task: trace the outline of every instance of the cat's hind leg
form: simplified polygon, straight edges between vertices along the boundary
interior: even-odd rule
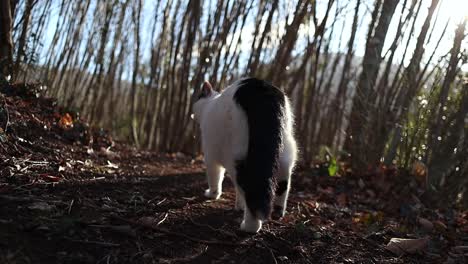
[[[292,136],[286,136],[284,144],[284,149],[280,152],[279,159],[279,165],[277,179],[277,187],[275,191],[276,198],[275,198],[273,211],[272,216],[273,219],[278,219],[284,216],[286,211],[287,201],[290,189],[291,181],[291,174],[292,174],[296,159],[296,142]]]
[[[243,189],[239,183],[237,178],[234,178],[234,182],[236,194],[236,201],[235,210],[243,210],[244,215],[243,220],[239,228],[243,231],[251,233],[257,233],[261,229],[262,225],[262,220],[255,214],[251,212],[252,204],[250,204],[246,198],[246,192],[250,192],[250,195],[252,195],[252,192],[258,192],[261,190],[250,188],[253,186],[245,187]]]
[[[208,198],[216,200],[217,198],[218,200],[222,193],[222,184],[224,176],[225,169],[217,163],[209,161],[207,163],[206,161],[207,173],[207,178],[209,189],[205,190],[205,191],[204,195]]]
[[[244,210],[245,208],[245,201],[242,192],[240,188],[237,184],[234,184],[235,186],[236,197],[235,202],[235,210]]]

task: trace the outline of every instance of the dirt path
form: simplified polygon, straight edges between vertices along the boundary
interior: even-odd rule
[[[384,248],[391,237],[406,236],[399,226],[403,220],[378,210],[378,201],[366,200],[358,193],[352,194],[343,180],[316,176],[306,173],[298,173],[295,178],[287,215],[284,219],[267,223],[259,234],[251,235],[237,231],[243,213],[233,210],[234,194],[229,180],[225,181],[225,192],[219,201],[207,201],[202,194],[206,184],[201,161],[146,153],[130,152],[110,161],[107,156],[92,156],[82,162],[75,161],[66,180],[55,182],[41,180],[24,185],[4,185],[0,197],[0,262],[5,263],[439,263],[446,255],[447,245],[432,246],[433,254],[420,254],[398,257]],[[354,201],[342,201],[338,192],[354,195],[348,199],[360,199],[358,204]],[[365,213],[371,213],[366,217],[358,218]],[[416,227],[410,231],[419,232]]]
[[[113,164],[120,169],[118,174],[95,175],[78,181],[36,184],[14,187],[0,196],[1,215],[0,239],[2,263],[177,263],[181,262],[196,263],[408,263],[417,260],[409,258],[400,259],[385,251],[375,239],[367,238],[351,228],[352,216],[345,210],[339,211],[332,205],[318,202],[305,190],[313,186],[301,185],[302,192],[293,188],[288,216],[281,221],[267,223],[262,232],[256,235],[248,235],[237,230],[243,213],[233,210],[234,196],[231,184],[226,180],[226,191],[218,202],[206,200],[201,194],[206,185],[199,161],[191,166],[192,171],[183,173],[170,168],[185,170],[190,161],[185,159],[153,164],[149,156],[126,164],[117,161]],[[119,167],[132,168],[137,162],[139,167],[128,171]],[[137,168],[151,168],[142,170]]]

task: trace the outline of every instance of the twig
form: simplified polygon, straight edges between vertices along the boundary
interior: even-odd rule
[[[111,243],[107,242],[95,241],[81,240],[77,240],[69,238],[64,238],[66,239],[73,242],[88,244],[98,245],[102,246],[113,247],[118,247],[121,245],[119,244]]]
[[[160,201],[156,203],[156,205],[160,205],[161,204],[167,200],[167,198],[165,198]]]
[[[202,252],[198,252],[192,255],[180,258],[167,259],[161,258],[163,259],[159,259],[159,263],[166,263],[183,262],[189,262],[194,260],[203,254],[208,250],[208,246],[206,246],[200,251]]]
[[[62,201],[54,200],[46,200],[34,197],[19,197],[7,195],[0,195],[0,201],[3,200],[9,201],[12,202],[42,202],[55,204],[68,205],[68,204]]]
[[[10,120],[9,116],[9,112],[7,106],[6,100],[4,96],[3,98],[4,102],[4,107],[6,114],[7,119],[6,122],[5,126],[4,133],[6,133],[9,125]]]
[[[282,242],[288,246],[291,247],[293,246],[290,241],[288,241],[283,238],[279,236],[277,236],[272,232],[268,232],[265,234],[269,235],[275,239],[276,239]]]
[[[74,204],[74,199],[72,199],[69,205],[68,210],[68,215],[70,215],[72,208]]]
[[[163,218],[159,221],[157,221],[159,222],[155,225],[158,226],[164,222],[167,218],[168,217],[168,213],[166,212]]]
[[[98,225],[90,224],[87,226],[97,228],[102,228],[117,232],[131,237],[136,237],[136,233],[134,229],[129,225],[119,225],[121,226],[115,225]]]
[[[263,241],[261,241],[261,242],[266,249],[268,249],[272,257],[275,264],[279,264],[278,263],[272,249]]]
[[[193,221],[193,219],[189,217],[188,219],[192,224],[196,226],[209,228],[211,230],[217,232],[219,232],[226,235],[233,237],[237,237],[237,235],[233,233],[220,229],[218,229],[206,224],[196,223],[198,222]]]
[[[244,244],[242,243],[237,243],[227,242],[215,240],[206,240],[195,238],[192,237],[186,234],[176,232],[172,231],[149,224],[141,223],[134,221],[122,218],[118,216],[111,216],[119,220],[126,222],[130,224],[139,226],[151,229],[158,232],[180,237],[187,239],[194,242],[205,244],[215,245],[234,246],[239,246]]]

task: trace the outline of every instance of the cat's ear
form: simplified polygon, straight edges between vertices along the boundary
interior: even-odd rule
[[[202,86],[201,92],[201,96],[199,97],[207,97],[211,95],[213,91],[212,85],[207,81],[205,81]]]

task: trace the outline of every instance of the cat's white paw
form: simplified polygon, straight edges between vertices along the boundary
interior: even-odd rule
[[[217,191],[211,191],[210,189],[206,189],[204,194],[207,198],[216,200],[220,198],[221,194],[221,192]]]
[[[240,224],[240,229],[245,232],[252,233],[256,233],[261,229],[262,225],[262,221],[260,220],[254,220],[250,221],[242,221],[241,226]]]
[[[274,220],[278,220],[285,216],[286,211],[285,211],[284,207],[283,207],[276,205],[275,204],[273,211],[271,215],[271,218]]]

